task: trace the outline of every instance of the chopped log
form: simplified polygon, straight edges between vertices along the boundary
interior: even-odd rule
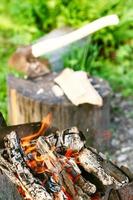
[[[61,156],[61,157],[56,154],[54,153],[56,152],[52,152],[50,146],[42,137],[39,137],[37,141],[37,149],[41,154],[41,155],[45,156],[45,161],[46,165],[51,172],[56,173],[57,176],[63,180],[62,182],[63,186],[65,183],[66,192],[69,188],[69,192],[73,198],[76,198],[78,200],[78,196],[76,197],[75,191],[75,187],[73,184],[73,182],[68,176],[67,170],[69,170],[69,174],[71,170],[71,173],[75,176],[75,180],[78,176],[78,180],[74,183],[79,186],[80,186],[80,188],[83,192],[81,193],[86,193],[86,196],[88,196],[88,194],[92,194],[95,193],[96,189],[96,187],[88,181],[84,181],[86,180],[82,177],[81,172],[74,160],[70,159],[66,159],[65,156]],[[49,166],[46,164],[49,163]],[[80,196],[78,193],[78,192],[76,193]],[[63,168],[61,167],[64,166]]]
[[[110,196],[111,195],[114,200],[117,199],[112,195],[116,195],[117,192],[119,197],[119,199],[117,200],[132,200],[133,186],[133,176],[131,172],[126,168],[127,169],[123,168],[122,167],[121,172],[129,177],[130,183],[125,186],[121,187],[120,189],[116,190],[115,194],[110,194],[115,190],[112,190],[108,192],[108,190],[103,191],[108,195],[103,196],[103,200],[112,200]],[[0,175],[0,199],[9,200],[20,200],[21,198],[16,189],[10,181],[9,181],[5,175]],[[18,132],[17,134],[19,137],[19,128],[21,133],[22,134],[23,130],[23,126],[24,128],[26,133],[28,134],[32,132],[32,130],[38,130],[40,125],[40,123],[33,123],[32,126],[27,124],[25,125],[27,126],[22,125],[16,126],[11,126],[10,125],[9,130],[7,126],[7,133],[5,127],[0,129],[0,136],[1,134],[1,129],[3,132],[2,131],[3,136],[4,136],[11,131],[8,130],[14,131],[15,131],[15,127],[16,128]],[[118,174],[118,179],[119,179],[121,175],[117,171],[121,169],[115,166],[108,164],[103,164],[104,163],[100,160],[102,159],[98,157],[99,161],[102,162],[102,165],[104,168],[106,173],[108,168],[108,172],[109,174],[112,170],[114,175],[115,174],[116,174],[115,178],[116,178]],[[89,200],[86,197],[84,193],[84,199]],[[3,139],[1,136],[0,140],[0,144]],[[56,132],[51,130],[47,132]],[[95,183],[95,180],[91,179],[93,180],[92,183]],[[77,186],[77,187],[79,190],[81,189]],[[91,151],[94,153],[97,153],[93,151]],[[88,177],[90,180],[90,175]],[[5,129],[5,133],[4,135],[4,131]],[[85,173],[85,177],[87,177],[86,175]],[[26,131],[29,130],[31,131]],[[54,128],[53,130],[55,130]],[[21,134],[21,138],[22,136]],[[91,150],[93,150],[92,148]]]
[[[103,184],[104,185],[114,185],[116,189],[123,186],[129,182],[127,181],[129,181],[127,176],[115,167],[115,172],[118,173],[114,175],[112,172],[112,174],[107,172],[106,169],[102,163],[104,163],[107,161],[103,159],[102,158],[100,155],[96,154],[90,150],[86,148],[82,150],[81,150],[78,157],[79,159],[80,164],[86,171],[90,173],[95,173],[93,174],[99,178],[99,179]],[[110,165],[108,165],[109,170],[107,171],[114,171],[114,170],[112,166],[110,161]],[[118,175],[120,174],[121,176]]]
[[[15,132],[11,132],[8,136],[7,134],[8,143],[7,150],[10,156],[10,160],[12,161],[13,165],[15,168],[19,179],[23,186],[23,188],[26,193],[26,198],[28,195],[28,198],[36,200],[50,200],[54,199],[50,195],[41,184],[37,178],[34,178],[34,177],[30,171],[27,167],[21,154],[21,148],[18,142],[17,136]]]
[[[32,175],[27,166],[22,156],[23,155],[21,151],[22,151],[18,141],[17,136],[15,132],[11,132],[10,134],[6,136],[5,144],[7,152],[9,156],[9,160],[11,161],[11,165],[10,163],[6,164],[5,160],[4,160],[1,155],[1,160],[0,164],[1,168],[5,173],[13,182],[14,183],[22,188],[25,193],[26,200],[27,199],[35,199],[33,200],[39,199],[39,200],[43,199],[47,199],[49,200],[53,198],[51,197],[50,199],[50,195],[46,192],[45,187],[43,187],[40,181]],[[84,190],[83,186],[80,189],[80,194],[77,190],[77,196],[75,193],[75,188],[72,181],[72,184],[70,179],[69,181],[69,175],[68,177],[67,171],[61,169],[62,164],[61,166],[60,160],[58,163],[56,162],[57,158],[54,154],[55,153],[49,152],[49,151],[48,147],[45,148],[46,144],[40,146],[39,144],[38,145],[38,150],[41,146],[41,152],[45,152],[41,155],[47,154],[47,156],[46,160],[44,159],[45,162],[49,161],[53,167],[49,168],[51,166],[47,165],[48,169],[51,173],[52,174],[57,168],[57,172],[58,176],[62,176],[62,180],[64,180],[66,185],[69,189],[71,191],[74,186],[73,193],[73,199],[78,200],[90,199],[86,193],[85,194],[85,190],[90,192],[91,192],[91,190],[89,182],[88,183],[89,188]],[[65,195],[64,191],[62,190],[58,191],[58,190],[53,194],[55,198],[56,199],[63,200],[68,199]],[[73,162],[69,162],[69,164],[72,169],[72,172],[74,169],[73,175],[74,173],[76,177],[78,174],[79,169],[76,173],[75,169],[75,165],[73,169]],[[56,182],[54,184],[54,178],[53,180],[51,175],[50,179],[55,186]],[[14,176],[14,175],[16,171],[17,176],[18,177]],[[53,185],[54,190],[56,187],[60,189],[60,187],[56,186],[54,189]],[[58,172],[58,170],[60,170],[63,172]],[[51,187],[51,183],[50,185],[50,189]],[[45,151],[48,150],[48,152]],[[82,182],[83,184],[83,179]],[[91,186],[92,188],[92,183]]]
[[[98,91],[103,99],[103,105],[100,109],[100,107],[88,104],[82,104],[78,106],[73,105],[66,97],[65,95],[61,96],[55,96],[55,95],[52,89],[54,85],[54,80],[56,76],[57,78],[58,73],[49,73],[49,74],[39,77],[32,79],[28,79],[26,80],[21,78],[17,78],[10,75],[8,78],[9,116],[9,122],[14,125],[16,124],[34,122],[40,121],[47,113],[51,112],[53,117],[53,126],[57,127],[61,130],[69,127],[76,126],[84,132],[87,140],[87,144],[95,147],[99,150],[103,151],[105,149],[110,146],[110,138],[105,136],[105,132],[109,127],[109,115],[110,95],[111,91],[109,86],[107,82],[100,79],[94,78],[90,78],[91,82]]]
[[[51,151],[47,150],[49,149],[48,145],[49,143],[49,146],[54,146],[58,149],[61,149],[61,147],[64,147],[64,149],[69,151],[69,149],[73,150],[73,152],[78,152],[78,154],[76,160],[78,157],[78,161],[80,164],[87,172],[92,173],[99,178],[99,179],[102,183],[102,184],[107,186],[110,185],[114,185],[117,189],[122,186],[123,186],[129,182],[128,176],[124,175],[127,174],[117,167],[111,162],[107,160],[103,154],[98,152],[92,148],[85,148],[85,142],[81,132],[75,127],[72,127],[72,128],[65,130],[61,133],[57,132],[57,134],[56,135],[52,134],[48,136],[43,136],[39,137],[36,144],[42,154],[46,154],[47,151],[48,153],[51,157]],[[71,156],[74,156],[72,152],[71,151]],[[129,177],[131,176],[129,173]],[[88,188],[90,187],[88,184]],[[93,191],[93,186],[92,189]]]
[[[22,198],[18,192],[14,184],[12,184],[12,183],[8,177],[9,172],[6,177],[6,174],[5,176],[6,172],[5,171],[5,174],[1,173],[0,174],[0,199],[3,200],[22,200]],[[4,148],[4,142],[3,138],[5,137],[7,133],[8,126],[6,126],[6,123],[4,118],[1,112],[0,114],[0,123],[1,121],[0,126],[0,148]],[[8,165],[7,163],[3,163],[4,161],[3,159],[2,162],[5,166],[9,166]],[[1,156],[0,158],[0,163],[1,161]],[[8,132],[9,134],[10,132],[10,131]],[[0,170],[2,170],[1,167]],[[13,129],[14,131],[14,128]]]
[[[82,71],[75,72],[74,70],[67,68],[63,70],[55,80],[55,83],[59,85],[63,90],[64,93],[67,97],[74,105],[79,106],[77,105],[88,103],[92,105],[101,106],[103,105],[103,102],[101,97],[97,91],[92,85],[88,78],[87,73]]]

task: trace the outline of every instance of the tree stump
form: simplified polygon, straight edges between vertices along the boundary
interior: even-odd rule
[[[32,79],[27,79],[17,78],[11,75],[8,76],[8,83],[9,121],[12,125],[39,121],[49,112],[51,112],[53,117],[53,121],[52,125],[61,129],[70,128],[68,127],[76,126],[83,131],[87,140],[87,144],[92,145],[98,149],[103,151],[109,147],[109,142],[110,138],[105,136],[109,127],[109,123],[110,115],[109,117],[110,98],[111,90],[107,82],[101,79],[95,78],[90,78],[93,85],[99,92],[103,99],[103,106],[101,107],[93,106],[95,105],[84,104],[77,106],[73,105],[67,98],[65,95],[60,97],[55,96],[52,90],[52,86],[54,85],[54,78],[59,74],[55,73],[50,73],[43,76]]]

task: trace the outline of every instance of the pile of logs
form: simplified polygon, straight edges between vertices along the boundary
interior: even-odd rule
[[[86,149],[85,142],[85,138],[82,132],[75,127],[60,131],[54,128],[49,128],[51,121],[51,115],[49,115],[44,118],[37,131],[26,136],[20,137],[19,132],[16,131],[15,126],[4,138],[4,142],[0,152],[0,168],[17,187],[18,190],[24,199],[29,200],[91,200],[96,199],[103,200],[132,200],[132,195],[133,191],[131,183],[133,177],[127,168],[120,169],[111,162],[107,160],[103,154],[90,147]],[[123,197],[127,191],[126,198]],[[5,121],[1,121],[2,125]]]

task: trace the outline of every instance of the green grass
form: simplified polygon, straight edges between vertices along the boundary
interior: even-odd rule
[[[6,32],[4,36],[4,32],[1,31],[0,38],[0,43],[2,44],[2,48],[0,50],[0,110],[3,114],[6,119],[7,117],[7,86],[6,82],[7,76],[9,71],[7,63],[8,61],[8,56],[14,51],[13,46],[10,46],[8,42],[8,39],[6,39]]]

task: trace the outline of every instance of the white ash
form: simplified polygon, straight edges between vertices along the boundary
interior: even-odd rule
[[[30,193],[29,196],[31,196],[31,199],[36,200],[51,200],[53,199],[50,195],[36,178],[34,178],[34,177],[30,171],[27,167],[22,157],[20,150],[21,149],[18,142],[17,136],[15,132],[11,132],[7,137],[10,150],[11,150],[10,158],[13,163],[13,164],[16,169],[16,171],[19,176],[20,181],[21,181],[28,192]]]

